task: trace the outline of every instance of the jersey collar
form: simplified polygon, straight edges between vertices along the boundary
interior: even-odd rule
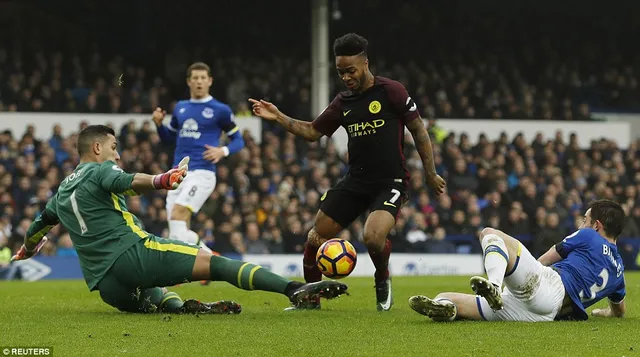
[[[201,99],[190,99],[190,102],[193,103],[205,103],[210,101],[214,98],[210,95],[206,97]]]

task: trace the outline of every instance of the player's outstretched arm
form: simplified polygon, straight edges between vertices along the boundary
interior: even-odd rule
[[[173,190],[177,188],[187,174],[189,158],[188,156],[182,160],[178,166],[162,174],[152,175],[141,173],[132,174],[126,173],[113,161],[107,161],[101,164],[97,178],[102,189],[110,193],[132,195],[141,194],[153,190],[161,190],[159,189]]]
[[[10,261],[24,260],[36,255],[47,241],[46,234],[55,226],[59,223],[59,220],[56,209],[57,205],[57,196],[54,196],[47,204],[45,208],[42,212],[30,225],[26,233],[24,242],[17,254],[12,257]]]
[[[314,128],[311,122],[304,121],[295,119],[288,116],[283,113],[272,103],[262,100],[248,99],[253,105],[253,114],[266,120],[276,121],[288,131],[309,141],[316,141],[324,135]]]
[[[624,317],[626,310],[625,302],[624,300],[619,303],[615,303],[609,300],[609,307],[602,309],[594,309],[592,312],[592,316],[603,317],[616,317],[620,318]]]
[[[422,160],[425,173],[425,177],[427,184],[439,194],[444,193],[445,181],[436,172],[431,141],[426,128],[421,118],[419,117],[416,119],[411,121],[406,125],[414,140],[415,146]]]
[[[306,140],[312,142],[316,141],[324,135],[318,131],[313,127],[312,123],[292,118],[282,113],[281,112],[277,120],[286,130],[298,136],[302,137]]]
[[[147,192],[153,190],[159,190],[163,189],[168,190],[173,190],[177,189],[187,175],[188,167],[189,157],[185,157],[176,168],[174,168],[162,174],[152,175],[142,173],[138,173],[134,175],[131,185],[131,189],[136,192],[139,193]]]

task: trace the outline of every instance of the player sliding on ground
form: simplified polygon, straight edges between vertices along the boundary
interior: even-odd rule
[[[120,160],[114,131],[106,126],[96,125],[87,127],[79,134],[77,146],[81,161],[73,173],[63,180],[56,194],[47,204],[41,215],[31,224],[25,238],[25,242],[13,260],[22,260],[37,254],[43,244],[43,239],[49,230],[60,223],[68,230],[78,254],[85,281],[91,291],[98,290],[104,302],[122,311],[147,313],[157,311],[176,313],[239,313],[242,307],[233,301],[202,303],[194,299],[184,301],[175,293],[169,292],[162,287],[199,280],[226,281],[244,290],[261,290],[285,294],[295,306],[323,297],[330,299],[346,293],[347,285],[335,282],[305,284],[286,279],[256,265],[213,255],[197,246],[177,240],[159,238],[141,229],[137,218],[127,210],[125,196],[163,189],[176,190],[188,172],[188,157],[176,168],[155,176],[140,173],[127,174],[116,164]]]
[[[617,250],[616,241],[624,226],[625,214],[620,205],[610,200],[598,200],[590,203],[579,230],[568,236],[536,260],[518,240],[498,230],[487,228],[482,231],[480,237],[484,253],[484,265],[489,279],[478,277],[471,278],[471,287],[478,296],[458,293],[442,293],[431,299],[425,296],[415,296],[408,299],[412,309],[437,321],[452,321],[456,319],[517,321],[534,322],[560,320],[588,320],[586,309],[607,296],[610,305],[606,308],[593,310],[591,315],[606,317],[623,317],[625,310],[625,286],[622,260]],[[505,287],[502,291],[503,280]]]
[[[370,71],[367,53],[368,42],[364,37],[351,33],[338,38],[333,44],[337,74],[348,89],[338,95],[313,122],[293,119],[284,114],[273,103],[251,99],[254,114],[267,120],[275,120],[290,132],[309,141],[319,140],[323,136],[330,137],[341,126],[346,129],[348,136],[349,171],[343,179],[321,197],[321,202],[314,226],[308,234],[303,257],[304,278],[308,282],[321,281],[322,275],[316,263],[316,253],[323,242],[336,236],[366,211],[370,211],[364,226],[364,240],[375,269],[376,306],[379,311],[389,311],[393,305],[391,282],[388,266],[392,244],[387,238],[407,197],[409,174],[405,165],[404,148],[405,127],[411,133],[423,164],[426,184],[438,194],[444,191],[445,181],[436,173],[430,138],[414,102],[402,84],[388,78],[373,75]],[[320,309],[320,301],[313,301],[290,309]]]

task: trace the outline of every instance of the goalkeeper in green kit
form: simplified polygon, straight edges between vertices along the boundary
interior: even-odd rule
[[[324,281],[308,284],[289,280],[253,264],[214,255],[187,243],[157,237],[140,229],[138,218],[128,211],[124,196],[140,194],[153,190],[173,190],[179,186],[188,171],[188,156],[177,167],[161,175],[133,174],[125,173],[118,165],[119,157],[114,130],[105,126],[92,124],[79,134],[77,146],[81,161],[74,172],[63,180],[55,196],[49,201],[41,214],[31,225],[26,235],[24,244],[12,260],[22,260],[34,256],[47,241],[46,233],[60,222],[68,231],[78,254],[85,281],[91,291],[98,290],[104,302],[122,311],[147,313],[159,311],[173,313],[210,313],[231,314],[241,312],[240,305],[232,301],[205,303],[195,299],[183,301],[176,293],[167,291],[164,287],[186,282],[203,280],[224,281],[244,290],[261,290],[284,294],[295,307],[317,297],[330,299],[346,293],[347,285],[332,281]]]

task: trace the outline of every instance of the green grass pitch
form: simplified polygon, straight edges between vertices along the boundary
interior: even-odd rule
[[[623,319],[591,318],[588,322],[511,323],[467,322],[435,323],[413,312],[407,305],[408,298],[415,294],[426,294],[432,296],[441,291],[469,292],[468,277],[396,277],[393,281],[395,304],[391,312],[380,313],[375,310],[373,278],[348,278],[343,280],[350,286],[350,295],[324,302],[321,311],[282,312],[288,305],[287,299],[279,294],[239,290],[226,283],[217,282],[204,287],[194,282],[171,289],[185,298],[193,297],[208,301],[233,298],[244,306],[242,314],[233,316],[193,315],[171,316],[160,314],[142,315],[121,313],[103,303],[97,293],[89,293],[83,281],[0,282],[0,346],[53,346],[55,356],[365,356],[640,356],[640,289],[640,273],[628,273],[627,278],[627,316]],[[601,301],[595,307],[605,306],[607,302]]]

